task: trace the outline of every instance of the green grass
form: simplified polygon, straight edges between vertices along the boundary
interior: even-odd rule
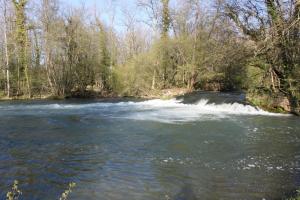
[[[16,180],[15,180],[13,185],[10,191],[8,193],[7,191],[6,200],[19,200],[22,193],[18,186],[19,184],[20,183]],[[76,186],[76,183],[72,182],[73,183],[69,183],[68,188],[63,192],[59,198],[59,200],[67,200],[69,196],[72,192],[73,188],[77,187]]]
[[[296,197],[288,199],[289,200],[300,200],[300,190],[297,190],[297,194]]]

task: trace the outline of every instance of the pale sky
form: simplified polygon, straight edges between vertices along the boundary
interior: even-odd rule
[[[139,17],[139,19],[143,15],[139,8],[137,10],[136,4],[136,0],[59,0],[65,4],[77,7],[83,5],[84,5],[93,13],[96,7],[97,13],[101,18],[106,23],[110,24],[112,20],[112,16],[115,16],[114,21],[114,27],[119,30],[117,31],[122,31],[124,28],[124,12],[126,11]]]
[[[114,16],[114,21],[113,25],[115,29],[119,32],[123,32],[125,29],[124,22],[125,18],[124,16],[124,12],[128,12],[131,15],[135,16],[142,23],[141,21],[149,21],[146,12],[141,7],[137,7],[137,0],[59,0],[68,6],[69,5],[73,7],[79,7],[84,4],[90,12],[93,13],[97,10],[97,14],[106,24],[111,24],[112,20],[112,16]],[[171,0],[171,5],[174,6],[178,5],[184,1],[180,0]],[[202,0],[202,3],[206,4],[212,2],[212,0]]]

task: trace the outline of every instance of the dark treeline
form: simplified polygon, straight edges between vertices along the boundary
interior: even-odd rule
[[[257,95],[278,96],[287,98],[293,108],[297,107],[299,97],[300,57],[300,0],[217,0],[213,1],[197,0],[137,0],[135,9],[122,9],[122,31],[114,24],[115,13],[111,12],[110,16],[112,20],[103,19],[96,8],[90,9],[84,7],[68,7],[58,0],[1,0],[0,7],[1,11],[0,66],[0,88],[4,97],[26,97],[30,98],[47,95],[64,97],[89,95],[93,92],[104,94],[137,95],[146,95],[154,91],[169,88],[179,88],[211,90],[244,90],[253,96]]]

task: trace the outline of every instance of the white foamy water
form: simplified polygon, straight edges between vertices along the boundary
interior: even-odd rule
[[[25,114],[28,112],[28,114],[42,113],[46,113],[50,112],[55,113],[57,112],[62,113],[89,113],[91,112],[96,115],[101,115],[104,113],[112,118],[122,118],[134,120],[156,121],[170,123],[207,120],[216,120],[224,118],[229,118],[232,116],[244,115],[271,116],[290,116],[288,115],[278,114],[267,112],[249,105],[245,105],[237,103],[230,104],[226,103],[220,104],[208,103],[208,99],[202,99],[194,104],[185,104],[180,101],[175,99],[167,100],[158,100],[151,100],[139,102],[130,102],[108,103],[99,102],[95,103],[83,104],[34,104],[30,105],[26,104],[21,104],[5,106],[0,106],[0,110],[10,112]]]
[[[166,110],[178,112],[179,115],[181,112],[203,114],[213,114],[211,115],[220,114],[243,115],[257,115],[280,116],[286,116],[283,114],[271,113],[255,107],[249,105],[245,105],[237,103],[230,104],[226,103],[220,104],[209,104],[207,99],[203,99],[194,104],[184,104],[179,100],[174,99],[170,100],[151,100],[142,102],[132,103],[134,102],[124,103],[119,103],[115,105],[123,106],[127,105],[136,107],[140,109],[152,109],[166,111]]]
[[[249,105],[245,105],[237,103],[229,104],[225,103],[221,104],[209,104],[207,99],[203,99],[195,104],[184,104],[177,100],[174,99],[170,100],[153,100],[142,102],[129,104],[137,109],[141,112],[134,112],[130,113],[127,117],[131,119],[140,120],[147,120],[165,122],[169,123],[176,122],[200,121],[203,120],[216,120],[229,117],[235,115],[235,116],[242,115],[250,115],[273,116],[288,116],[290,115],[279,114],[267,112]]]

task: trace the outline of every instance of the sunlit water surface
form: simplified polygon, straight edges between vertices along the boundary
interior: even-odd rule
[[[7,191],[15,179],[19,180],[24,200],[57,199],[66,188],[69,182],[76,182],[77,186],[70,197],[70,200],[96,199],[111,200],[159,200],[172,199],[176,200],[217,199],[280,199],[292,193],[295,189],[300,187],[300,121],[297,117],[269,113],[241,103],[244,95],[234,94],[197,93],[184,98],[169,100],[131,101],[127,100],[113,101],[68,101],[4,102],[0,103],[0,199],[4,199]]]

